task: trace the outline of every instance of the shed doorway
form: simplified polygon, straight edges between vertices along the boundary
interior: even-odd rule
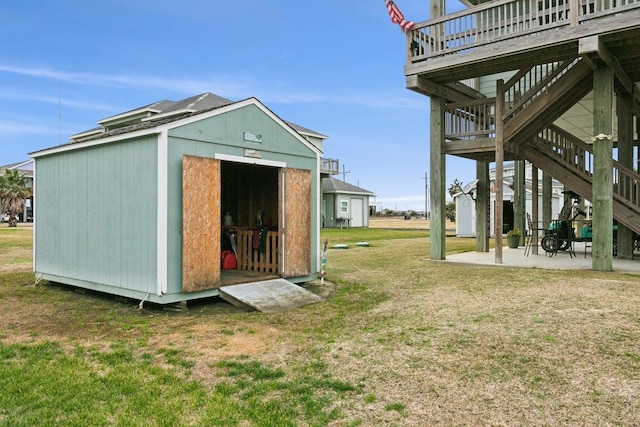
[[[296,277],[309,275],[311,271],[311,170],[297,169],[184,155],[183,160],[183,292],[192,292],[216,288],[232,284],[245,283],[279,277]],[[233,253],[235,258],[235,264],[225,263],[222,257],[226,250]]]
[[[279,202],[279,177],[282,173],[280,168],[268,166],[222,161],[221,166],[221,207],[223,216],[222,221],[221,246],[222,254],[233,254],[236,261],[233,265],[226,265],[221,257],[222,265],[221,280],[223,285],[247,282],[279,277],[281,269],[279,249],[280,251],[281,208]]]

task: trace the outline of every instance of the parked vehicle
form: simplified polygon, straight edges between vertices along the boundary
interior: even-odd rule
[[[10,218],[9,213],[5,213],[7,212],[3,213],[2,214],[0,217],[0,223],[8,223]],[[16,216],[16,220],[19,220],[19,218],[20,217]]]

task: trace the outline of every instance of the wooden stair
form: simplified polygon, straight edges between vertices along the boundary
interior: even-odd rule
[[[551,126],[541,132],[527,144],[523,145],[521,149],[522,155],[535,166],[562,182],[567,187],[585,199],[592,200],[592,183],[593,153],[589,145],[555,126]],[[640,174],[626,168],[613,159],[614,190],[613,195],[613,217],[620,223],[640,234]]]
[[[550,125],[589,93],[593,87],[592,69],[585,60],[579,59],[560,63],[547,64],[548,69],[541,73],[540,66],[518,73],[506,83],[504,88],[505,105],[513,105],[504,112],[504,139],[507,143],[505,149],[517,152],[542,130]],[[524,88],[526,92],[522,93]]]
[[[579,58],[572,60],[539,65],[519,72],[503,85],[502,93],[505,109],[502,119],[504,124],[505,158],[528,160],[537,167],[560,181],[574,192],[589,200],[593,199],[592,190],[593,151],[591,146],[552,124],[593,89],[593,70],[585,60]],[[496,101],[495,97],[452,104],[448,105],[449,125],[447,153],[472,158],[492,159],[495,151],[495,119],[492,114]],[[640,234],[640,175],[613,160],[613,216],[620,223]]]

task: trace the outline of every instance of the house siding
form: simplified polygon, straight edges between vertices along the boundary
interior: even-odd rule
[[[479,91],[483,94],[488,97],[496,97],[496,81],[500,79],[507,81],[516,73],[511,71],[509,72],[505,72],[488,76],[480,77],[479,80]]]
[[[350,223],[358,227],[368,227],[369,223],[369,196],[362,196],[346,193],[326,193],[322,196],[326,203],[326,208],[325,227],[338,227],[342,225],[336,221],[336,218],[351,218]],[[363,212],[354,212],[353,207],[353,200],[361,200]],[[347,211],[343,213],[341,208],[343,202],[347,202]],[[357,220],[353,220],[355,214],[359,214]],[[346,226],[345,222],[342,226]]]
[[[103,286],[124,289],[145,293],[156,291],[156,278],[157,152],[156,137],[154,135],[122,143],[111,143],[84,149],[68,151],[37,158],[35,216],[39,219],[35,229],[37,245],[35,249],[35,273],[59,278],[61,282],[89,282],[96,290]]]

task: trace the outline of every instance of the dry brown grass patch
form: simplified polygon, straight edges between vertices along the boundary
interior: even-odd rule
[[[334,299],[287,313],[265,314],[216,309],[214,300],[193,305],[187,313],[172,313],[153,308],[137,311],[136,304],[93,293],[70,292],[66,287],[50,286],[1,289],[0,299],[6,308],[0,315],[4,329],[3,342],[54,340],[72,345],[109,347],[114,342],[133,342],[142,351],[157,355],[160,348],[177,349],[195,363],[185,374],[208,387],[218,382],[216,363],[221,360],[252,360],[281,368],[292,376],[314,363],[326,365],[326,374],[358,387],[358,391],[335,402],[344,416],[332,425],[445,426],[491,425],[517,426],[640,425],[640,297],[638,276],[609,273],[559,271],[453,265],[428,261],[428,238],[376,241],[371,247],[329,251],[328,279],[337,284]]]

